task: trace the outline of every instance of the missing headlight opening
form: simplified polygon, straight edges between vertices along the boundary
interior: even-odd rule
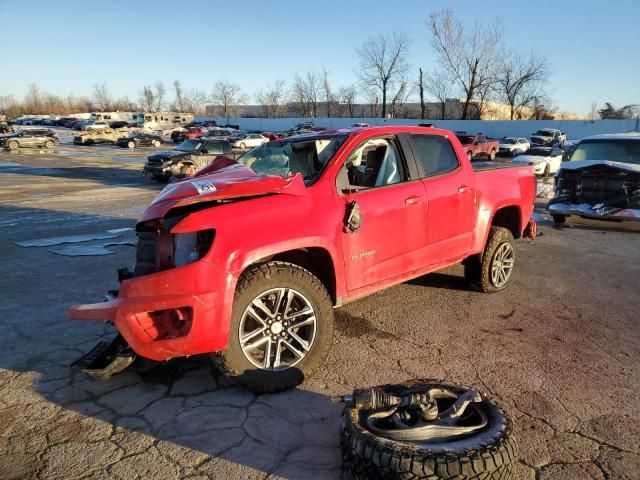
[[[171,234],[170,229],[178,222],[172,222],[172,225],[164,225],[159,222],[152,222],[138,227],[138,243],[136,257],[136,265],[134,271],[134,276],[144,275],[190,264],[204,257],[211,247],[215,234],[215,230],[211,229],[181,234]]]

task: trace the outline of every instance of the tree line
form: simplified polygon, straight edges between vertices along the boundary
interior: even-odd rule
[[[154,112],[166,110],[204,115],[206,104],[214,107],[212,114],[225,117],[258,116],[273,118],[288,116],[305,117],[414,117],[438,119],[481,119],[491,104],[505,105],[510,120],[555,118],[549,87],[551,66],[546,56],[535,52],[520,52],[508,47],[504,38],[504,30],[499,20],[467,27],[455,18],[451,10],[446,9],[430,15],[426,22],[431,47],[436,55],[436,64],[428,67],[409,65],[409,51],[412,41],[403,31],[371,36],[355,49],[359,60],[356,77],[352,84],[336,87],[331,80],[329,71],[324,67],[318,71],[296,73],[288,85],[282,78],[249,96],[237,83],[227,79],[216,81],[209,91],[183,88],[177,79],[169,88],[162,82],[145,85],[139,90],[135,100],[114,97],[105,83],[94,85],[92,97],[61,97],[44,92],[35,84],[30,84],[23,102],[11,96],[0,96],[0,110],[11,117],[26,113],[65,114],[90,111],[137,111]],[[638,112],[634,104],[617,109],[607,102],[600,110],[595,103],[591,108],[591,118],[631,118]],[[455,109],[447,108],[451,99],[460,100]],[[258,107],[249,112],[243,106],[251,102]]]

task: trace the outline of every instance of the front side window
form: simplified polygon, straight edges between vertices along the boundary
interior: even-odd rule
[[[396,184],[404,180],[404,170],[399,152],[394,140],[386,138],[375,138],[367,141],[360,145],[350,154],[345,163],[348,178],[349,186],[358,189],[379,187]]]
[[[192,153],[198,150],[202,144],[202,142],[195,140],[186,140],[176,147],[176,150],[179,150],[185,152]]]
[[[346,139],[346,135],[338,136],[306,137],[291,137],[283,140],[266,143],[247,152],[238,159],[239,163],[248,167],[257,173],[267,175],[277,175],[288,177],[300,173],[306,184],[311,184],[316,180]]]
[[[458,168],[459,164],[457,157],[448,139],[440,136],[430,135],[411,135],[415,147],[418,160],[422,167],[423,175],[427,177],[444,174],[453,171]]]

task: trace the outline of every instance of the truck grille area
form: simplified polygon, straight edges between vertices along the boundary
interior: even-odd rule
[[[631,172],[606,166],[598,166],[573,171],[569,170],[561,170],[556,191],[557,196],[574,203],[601,204],[611,207],[622,208],[640,207],[640,173]]]

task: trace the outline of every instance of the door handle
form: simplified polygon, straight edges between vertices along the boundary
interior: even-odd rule
[[[470,190],[470,187],[466,185],[461,185],[463,186],[458,187],[458,192],[461,193],[465,193]]]
[[[405,204],[408,205],[414,205],[418,203],[421,199],[421,197],[419,196],[411,196],[405,199]]]

